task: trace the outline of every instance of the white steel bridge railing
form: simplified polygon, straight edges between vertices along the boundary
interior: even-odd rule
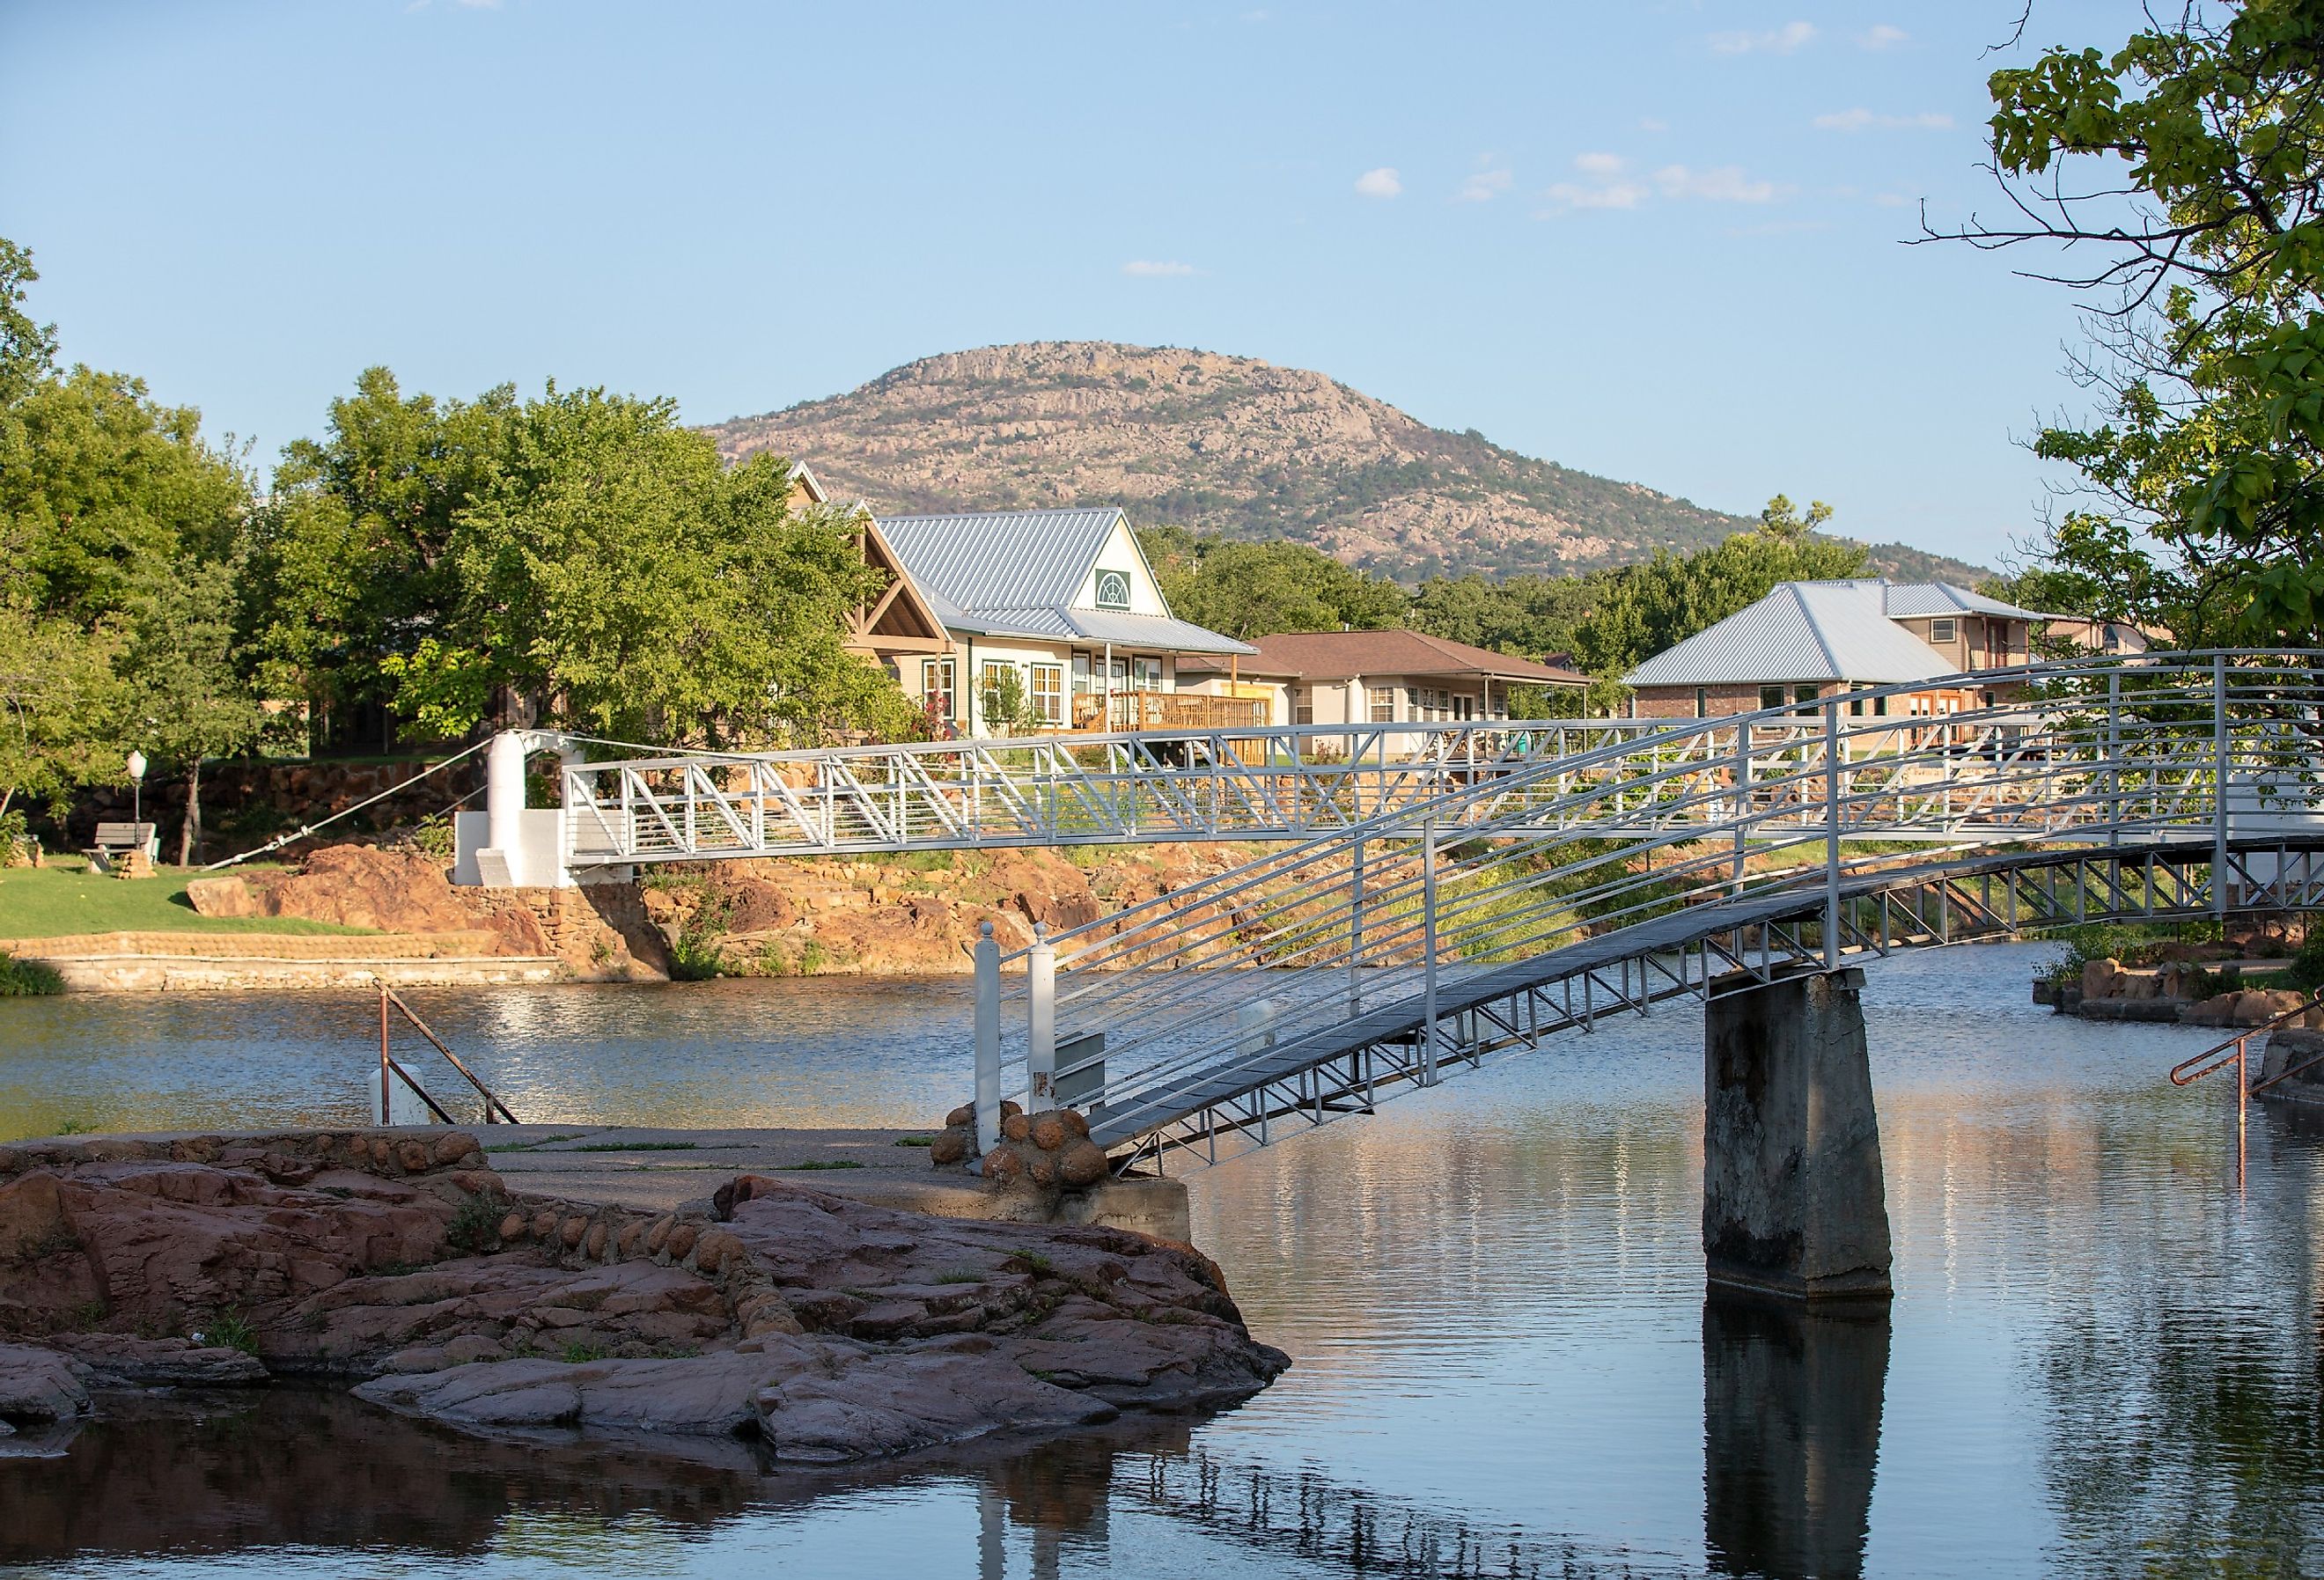
[[[658,861],[957,848],[1300,837],[1352,824],[1520,769],[1576,759],[1609,744],[1649,741],[1664,732],[1657,722],[1628,719],[1312,725],[896,744],[770,753],[683,753],[565,765],[566,861],[575,868]]]
[[[2220,914],[2257,882],[2228,848],[2280,835],[2324,836],[2324,702],[2313,655],[2218,654],[2076,662],[2015,672],[2019,698],[1939,720],[1899,718],[1878,709],[1929,683],[1835,697],[1813,707],[1614,733],[1555,759],[1495,758],[1489,768],[1420,783],[1335,827],[1008,956],[981,945],[980,1093],[1014,1088],[1043,1106],[1063,1087],[1114,1143],[1162,1133],[1242,1080],[1272,1081],[1309,1056],[1317,1066],[1395,1043],[1396,1068],[1419,1085],[1436,1079],[1448,1047],[1477,1041],[1475,1021],[1447,1027],[1441,1003],[1474,1017],[1473,984],[1529,982],[1525,966],[1637,929],[1640,984],[1648,963],[1755,916],[1763,950],[1775,919],[1811,914],[1792,947],[1826,966],[1886,938],[1852,910],[1885,872],[1908,861],[1923,873],[2073,847],[2149,853],[2086,883],[2112,888],[2111,907],[2184,912],[2188,864],[2155,868],[2156,846],[2203,858],[2203,907]]]

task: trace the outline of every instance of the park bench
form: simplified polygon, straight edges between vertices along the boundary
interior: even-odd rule
[[[123,876],[150,875],[158,852],[158,825],[146,822],[100,822],[97,827],[94,845],[86,853],[97,869]]]

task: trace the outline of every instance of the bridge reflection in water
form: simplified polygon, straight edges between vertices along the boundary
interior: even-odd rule
[[[665,1559],[718,1530],[779,1524],[813,1500],[907,1490],[973,1489],[978,1580],[1028,1575],[1038,1580],[1123,1562],[1146,1574],[1155,1519],[1195,1538],[1185,1557],[1222,1548],[1305,1572],[1459,1580],[1499,1576],[1653,1576],[1699,1573],[1693,1557],[1469,1519],[1458,1511],[1211,1450],[1196,1440],[1197,1423],[1148,1418],[1050,1442],[977,1445],[946,1462],[830,1473],[767,1472],[740,1446],[714,1441],[660,1451],[630,1443],[480,1441],[374,1410],[335,1391],[293,1387],[205,1401],[116,1400],[56,1457],[11,1463],[0,1565],[147,1557],[172,1574],[205,1572],[205,1557],[241,1566],[269,1549],[297,1548],[304,1574],[374,1574],[383,1554],[477,1561],[525,1554],[592,1565],[659,1550]],[[1711,1563],[1721,1573],[1786,1576],[1855,1575],[1863,1551],[1886,1356],[1887,1325],[1714,1304],[1705,1317],[1705,1529]],[[964,1554],[932,1553],[930,1573],[960,1573]]]

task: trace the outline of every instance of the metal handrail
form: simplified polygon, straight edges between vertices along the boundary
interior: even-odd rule
[[[428,1108],[440,1123],[456,1123],[392,1054],[390,1045],[390,1005],[393,1006],[415,1030],[442,1055],[484,1100],[484,1123],[520,1123],[503,1102],[483,1082],[383,980],[377,984],[380,999],[380,1058],[381,1116],[383,1123],[390,1111],[391,1076],[401,1080]]]
[[[2186,1086],[2239,1060],[2243,1048],[2253,1036],[2279,1028],[2324,1004],[2324,997],[2315,997],[2265,1021],[2241,1030],[2240,1033],[2172,1067],[2169,1077],[2175,1086]],[[2255,1093],[2284,1078],[2281,1075],[2252,1088]],[[2232,1051],[2237,1055],[2237,1060],[2224,1057]]]

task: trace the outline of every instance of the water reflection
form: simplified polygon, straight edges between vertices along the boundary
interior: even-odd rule
[[[204,1555],[297,1556],[302,1573],[371,1574],[381,1553],[473,1563],[712,1572],[706,1540],[797,1520],[817,1502],[869,1499],[936,1545],[922,1555],[927,1572],[1056,1580],[1066,1569],[1150,1572],[1146,1562],[1172,1552],[1351,1575],[1480,1580],[1483,1575],[1637,1576],[1689,1572],[1676,1557],[1480,1524],[1455,1512],[1338,1483],[1313,1466],[1285,1469],[1220,1457],[1200,1446],[1195,1420],[1148,1418],[1051,1441],[976,1444],[948,1455],[845,1472],[770,1474],[747,1448],[725,1440],[646,1445],[478,1439],[375,1410],[331,1388],[288,1386],[256,1394],[106,1395],[104,1418],[81,1429],[65,1455],[7,1467],[0,1564],[60,1562],[89,1570],[124,1557],[161,1560],[169,1573],[198,1568]],[[942,1551],[946,1500],[973,1507],[973,1553]]]
[[[751,1465],[643,1463],[632,1450],[501,1450],[401,1422],[251,1418],[243,1428],[92,1429],[61,1463],[0,1462],[0,1538],[12,1531],[17,1488],[42,1485],[38,1529],[69,1574],[137,1566],[176,1580],[298,1566],[323,1575],[619,1572],[1173,1576],[1395,1574],[2324,1574],[2324,1376],[2319,1369],[2324,1114],[2270,1105],[2252,1116],[2248,1190],[2236,1195],[2231,1093],[2171,1088],[2161,1072],[2212,1039],[2200,1030],[2079,1023],[2026,1002],[2037,947],[1914,956],[1873,966],[1866,998],[1899,1290],[1885,1330],[1791,1325],[1704,1308],[1700,1240],[1701,1015],[1676,1006],[1572,1039],[1191,1179],[1195,1239],[1220,1261],[1256,1332],[1295,1355],[1294,1371],[1233,1413],[846,1477],[767,1477]],[[808,982],[644,993],[550,989],[494,1021],[484,1000],[426,1006],[548,1095],[618,1113],[759,1114],[916,1123],[962,1086],[959,985]],[[323,1006],[188,998],[176,1003],[0,1003],[0,1129],[60,1084],[78,1103],[155,1125],[213,1109],[320,1120],[364,1027],[325,1027]],[[274,1459],[252,1437],[318,1446]]]
[[[1714,1569],[1721,1574],[1775,1578],[1854,1576],[1863,1572],[1890,1343],[1890,1321],[1885,1304],[1851,1313],[1814,1310],[1721,1294],[1706,1300],[1703,1315],[1705,1544]]]

